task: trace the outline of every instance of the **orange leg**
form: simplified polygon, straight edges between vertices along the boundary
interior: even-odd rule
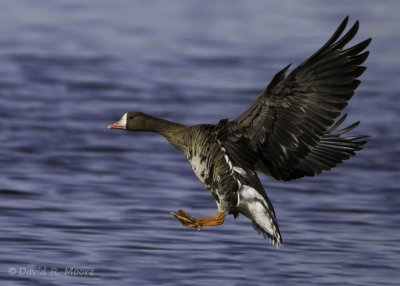
[[[187,226],[185,227],[197,228],[199,231],[202,227],[207,226],[215,226],[223,224],[224,220],[225,214],[224,212],[219,212],[217,215],[209,217],[203,217],[197,218],[197,219],[192,217],[187,213],[181,209],[179,209],[177,214],[172,212],[170,214],[172,215],[180,221],[182,225]]]

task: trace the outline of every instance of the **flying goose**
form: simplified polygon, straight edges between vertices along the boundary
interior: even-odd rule
[[[349,18],[346,17],[326,44],[305,61],[286,75],[290,65],[279,71],[250,107],[234,120],[223,119],[217,125],[203,124],[187,126],[139,112],[126,112],[119,121],[107,127],[111,129],[121,129],[129,131],[147,131],[159,133],[184,154],[198,178],[215,199],[218,212],[214,216],[194,218],[180,208],[177,213],[171,212],[184,226],[199,229],[222,224],[226,215],[232,215],[236,218],[240,213],[251,220],[254,228],[273,244],[279,247],[283,242],[274,209],[258,177],[257,172],[264,173],[278,180],[288,181],[307,176],[313,176],[330,169],[353,156],[367,142],[362,139],[368,136],[342,136],[359,125],[359,121],[341,130],[338,129],[345,119],[346,114],[335,122],[361,82],[357,79],[367,68],[360,65],[368,58],[369,52],[364,51],[370,42],[370,38],[352,47],[344,48],[357,33],[359,26],[358,21],[342,36]]]

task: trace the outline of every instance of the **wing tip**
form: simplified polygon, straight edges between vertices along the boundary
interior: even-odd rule
[[[357,121],[353,123],[342,129],[335,132],[334,131],[344,122],[347,117],[347,113],[346,113],[338,119],[326,132],[327,135],[339,136],[352,130],[358,126],[360,125],[361,121]],[[370,137],[371,136],[365,135],[359,135],[361,136],[356,136],[358,140],[359,139],[362,139]],[[349,138],[351,137],[347,137],[345,138]],[[352,139],[355,140],[357,140],[356,139]]]

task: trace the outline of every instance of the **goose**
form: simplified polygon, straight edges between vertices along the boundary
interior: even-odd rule
[[[347,115],[339,116],[359,85],[358,77],[365,71],[366,67],[361,65],[368,57],[370,51],[364,51],[371,41],[369,38],[351,47],[344,48],[355,36],[359,27],[359,20],[344,34],[348,21],[348,15],[327,42],[315,53],[287,75],[290,64],[277,73],[251,106],[234,120],[222,119],[216,124],[202,124],[187,126],[140,112],[126,112],[120,120],[108,126],[109,129],[117,129],[129,131],[147,131],[159,133],[185,155],[197,177],[214,198],[217,205],[217,214],[213,216],[194,218],[182,209],[171,213],[183,226],[200,230],[206,226],[215,226],[223,224],[225,216],[232,215],[236,218],[240,214],[250,219],[255,230],[277,247],[283,244],[274,208],[265,191],[257,174],[259,172],[270,176],[277,180],[288,181],[308,176],[313,176],[329,170],[353,156],[366,143],[365,136],[344,136],[344,134],[358,126],[360,122],[356,122],[343,129],[339,128]]]

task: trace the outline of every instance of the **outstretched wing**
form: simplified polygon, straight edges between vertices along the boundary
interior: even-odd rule
[[[228,149],[233,153],[237,151],[244,153],[246,158],[235,158],[244,165],[253,165],[257,170],[270,175],[279,180],[288,180],[307,175],[309,176],[331,168],[345,159],[349,158],[364,143],[356,141],[362,137],[340,137],[341,134],[355,127],[355,125],[336,133],[332,132],[342,120],[335,125],[333,123],[354,93],[360,82],[357,78],[365,71],[366,67],[360,65],[368,58],[369,51],[362,52],[370,44],[371,38],[344,50],[344,46],[356,35],[359,25],[358,20],[347,33],[341,37],[348,22],[347,16],[326,44],[287,76],[288,66],[276,74],[272,81],[249,108],[235,120],[229,123],[227,134]]]

